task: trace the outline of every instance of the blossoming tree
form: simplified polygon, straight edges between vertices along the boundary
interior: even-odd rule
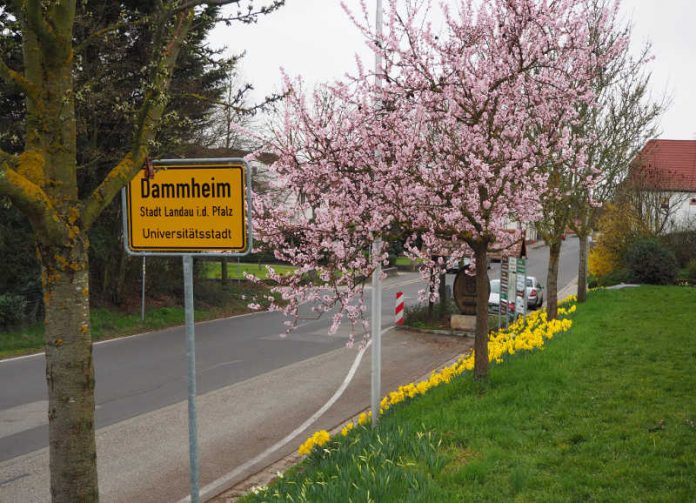
[[[273,250],[277,258],[299,267],[292,275],[280,276],[270,270],[270,276],[280,284],[276,289],[287,302],[283,307],[273,306],[296,318],[299,304],[309,301],[314,302],[314,310],[320,313],[336,308],[331,331],[336,330],[346,315],[353,325],[362,321],[365,308],[362,299],[364,280],[372,274],[376,262],[387,259],[384,247],[374,258],[368,253],[376,239],[391,236],[400,222],[395,209],[402,205],[403,193],[399,166],[417,162],[416,143],[411,135],[419,129],[406,124],[404,117],[382,105],[375,105],[375,89],[369,82],[368,76],[359,67],[359,76],[352,82],[323,86],[307,96],[300,81],[285,80],[285,109],[279,125],[273,129],[270,146],[279,157],[271,168],[276,187],[288,195],[284,204],[279,204],[273,194],[254,198],[254,214],[257,239]],[[311,272],[315,281],[307,281]]]
[[[475,377],[484,378],[488,369],[487,324],[488,277],[486,267],[488,251],[509,247],[519,236],[508,231],[510,221],[534,221],[540,214],[540,197],[548,187],[544,164],[572,159],[582,164],[571,133],[580,106],[595,106],[590,82],[605,60],[596,54],[585,18],[585,4],[574,1],[494,0],[475,7],[472,2],[459,2],[457,12],[442,8],[443,29],[434,29],[431,2],[389,0],[383,39],[374,36],[363,1],[363,20],[352,18],[383,61],[384,86],[371,88],[361,69],[350,84],[336,84],[307,104],[304,95],[291,86],[284,121],[275,131],[273,142],[280,158],[274,167],[280,181],[297,195],[297,205],[290,210],[258,204],[260,237],[276,249],[276,256],[301,267],[294,277],[281,279],[281,290],[290,303],[285,311],[296,312],[299,300],[320,300],[319,311],[341,304],[334,318],[334,329],[345,312],[355,322],[361,311],[359,280],[371,272],[367,251],[374,238],[398,226],[409,238],[410,253],[424,258],[426,268],[444,267],[429,258],[436,254],[454,258],[474,254],[478,295],[475,352]],[[302,273],[317,270],[325,288],[322,295],[314,285],[300,285]]]
[[[601,56],[595,52],[594,39],[586,21],[587,5],[577,1],[497,0],[474,6],[472,2],[460,2],[456,12],[445,6],[442,11],[443,27],[439,30],[423,19],[431,9],[429,2],[409,2],[405,8],[391,0],[384,43],[373,50],[382,51],[391,94],[413,96],[410,104],[423,125],[420,141],[420,163],[409,166],[407,178],[427,196],[406,204],[414,229],[418,229],[424,244],[419,253],[429,257],[433,250],[449,250],[454,257],[471,250],[476,266],[477,304],[475,354],[475,377],[487,376],[488,280],[486,267],[488,251],[507,248],[520,236],[507,230],[511,221],[530,222],[540,217],[540,199],[547,189],[547,171],[542,168],[551,162],[583,165],[582,140],[572,134],[580,108],[596,106],[591,81],[618,48],[611,48]],[[594,28],[602,31],[609,21],[608,12]]]

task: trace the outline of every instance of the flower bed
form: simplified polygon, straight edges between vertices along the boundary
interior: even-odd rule
[[[505,329],[498,330],[490,335],[488,346],[490,362],[502,363],[506,356],[525,351],[542,350],[546,341],[552,339],[556,334],[568,331],[572,326],[572,320],[568,317],[576,311],[576,297],[572,295],[560,302],[558,310],[558,319],[548,320],[546,311],[542,309],[529,313],[525,318],[520,318]],[[396,405],[424,394],[433,388],[450,383],[452,379],[474,368],[474,351],[470,353],[460,356],[455,363],[432,373],[429,378],[415,383],[408,383],[389,393],[380,401],[380,415]],[[298,447],[298,454],[305,456],[311,453],[315,447],[320,448],[331,440],[331,434],[324,429],[316,432]],[[357,426],[363,426],[370,422],[372,414],[370,411],[359,414],[356,422],[350,421],[341,429],[340,434],[345,437]]]

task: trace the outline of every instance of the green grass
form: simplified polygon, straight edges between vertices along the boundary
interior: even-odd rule
[[[394,261],[394,265],[396,266],[409,267],[413,265],[414,265],[414,263],[410,258],[403,256],[397,256]]]
[[[228,279],[245,279],[245,274],[251,274],[261,280],[267,279],[267,273],[266,264],[248,263],[238,263],[235,261],[229,261],[227,265]],[[209,279],[221,279],[221,266],[220,262],[214,261],[205,262],[205,276]],[[297,269],[293,266],[280,264],[268,264],[278,273],[282,275],[290,273]]]
[[[683,268],[679,270],[678,274],[677,279],[679,283],[696,284],[696,270],[693,270],[687,267],[688,268]]]
[[[695,288],[643,286],[634,289],[593,291],[588,302],[579,306],[573,330],[550,341],[543,351],[517,355],[491,368],[490,381],[483,387],[466,375],[419,398],[389,410],[376,430],[356,428],[348,437],[333,440],[260,495],[246,497],[245,501],[284,501],[331,502],[335,501],[422,502],[500,501],[568,502],[591,501],[622,502],[696,502],[696,292]]]
[[[119,310],[93,307],[90,311],[92,340],[96,341],[139,333],[184,324],[184,310],[182,306],[176,305],[153,308],[146,308],[145,318],[142,322],[139,309],[135,312],[124,312]],[[228,289],[222,290],[218,284],[199,285],[194,292],[202,298],[195,299],[195,319],[200,321],[249,312],[248,305],[252,301],[266,306],[267,287],[263,285],[253,285],[246,281],[241,283],[231,282]],[[0,358],[42,351],[44,332],[43,322],[0,334]]]

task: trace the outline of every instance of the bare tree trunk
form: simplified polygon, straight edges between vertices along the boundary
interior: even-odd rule
[[[220,262],[221,268],[221,288],[226,289],[228,285],[228,260],[226,257],[222,257]]]
[[[578,234],[579,244],[579,255],[578,274],[577,297],[578,302],[585,302],[587,298],[587,276],[588,254],[588,235],[586,234],[582,235]]]
[[[96,464],[96,449],[94,431],[94,376],[89,318],[88,245],[84,241],[69,247],[49,246],[40,248],[46,313],[45,324],[46,377],[48,386],[49,450],[52,501],[56,503],[95,502],[99,500]]]
[[[116,305],[122,305],[124,301],[126,289],[128,258],[128,254],[123,251],[119,253],[119,260],[118,273],[116,277],[116,284],[112,286],[114,294],[112,299]]]
[[[551,242],[549,249],[549,257],[547,279],[547,309],[548,319],[553,319],[557,318],[558,300],[558,278],[559,262],[561,247],[561,241]]]
[[[490,286],[486,263],[487,265],[487,242],[474,247],[475,257],[477,302],[476,303],[476,326],[474,346],[475,350],[474,378],[478,380],[483,380],[487,378],[489,365],[488,356],[488,302]]]
[[[439,314],[441,319],[444,319],[447,313],[447,304],[448,298],[447,300],[446,279],[446,274],[444,273],[440,275],[439,290],[439,309],[440,313]]]
[[[434,273],[431,271],[430,279],[429,284],[428,309],[427,316],[428,321],[433,321],[434,315],[434,303],[432,299],[434,291],[434,285],[433,281],[434,277]]]

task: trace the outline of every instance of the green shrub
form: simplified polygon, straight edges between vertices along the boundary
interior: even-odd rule
[[[598,281],[598,277],[597,277],[593,275],[589,274],[587,278],[587,288],[591,289],[600,286]]]
[[[430,325],[437,325],[441,322],[449,322],[450,315],[458,313],[458,310],[452,299],[448,299],[443,307],[439,300],[434,303],[432,320],[428,315],[429,311],[428,303],[421,303],[410,306],[406,306],[404,312],[404,321],[406,325],[421,328],[436,328]]]
[[[693,281],[696,282],[696,257],[689,261],[686,267],[687,277],[688,279]]]
[[[671,284],[675,283],[678,272],[678,264],[673,252],[669,250],[655,239],[642,239],[634,242],[628,248],[624,257],[624,262],[628,271],[630,280],[635,282],[653,284]]]
[[[673,232],[662,237],[661,240],[666,247],[674,253],[680,267],[686,267],[691,260],[696,259],[696,230],[683,230],[681,231]]]
[[[591,276],[589,288],[600,287],[607,287],[631,281],[631,274],[625,267],[619,267],[603,276]]]
[[[0,294],[0,327],[7,328],[15,326],[24,321],[25,313],[27,305],[26,299],[22,296],[9,293]]]

